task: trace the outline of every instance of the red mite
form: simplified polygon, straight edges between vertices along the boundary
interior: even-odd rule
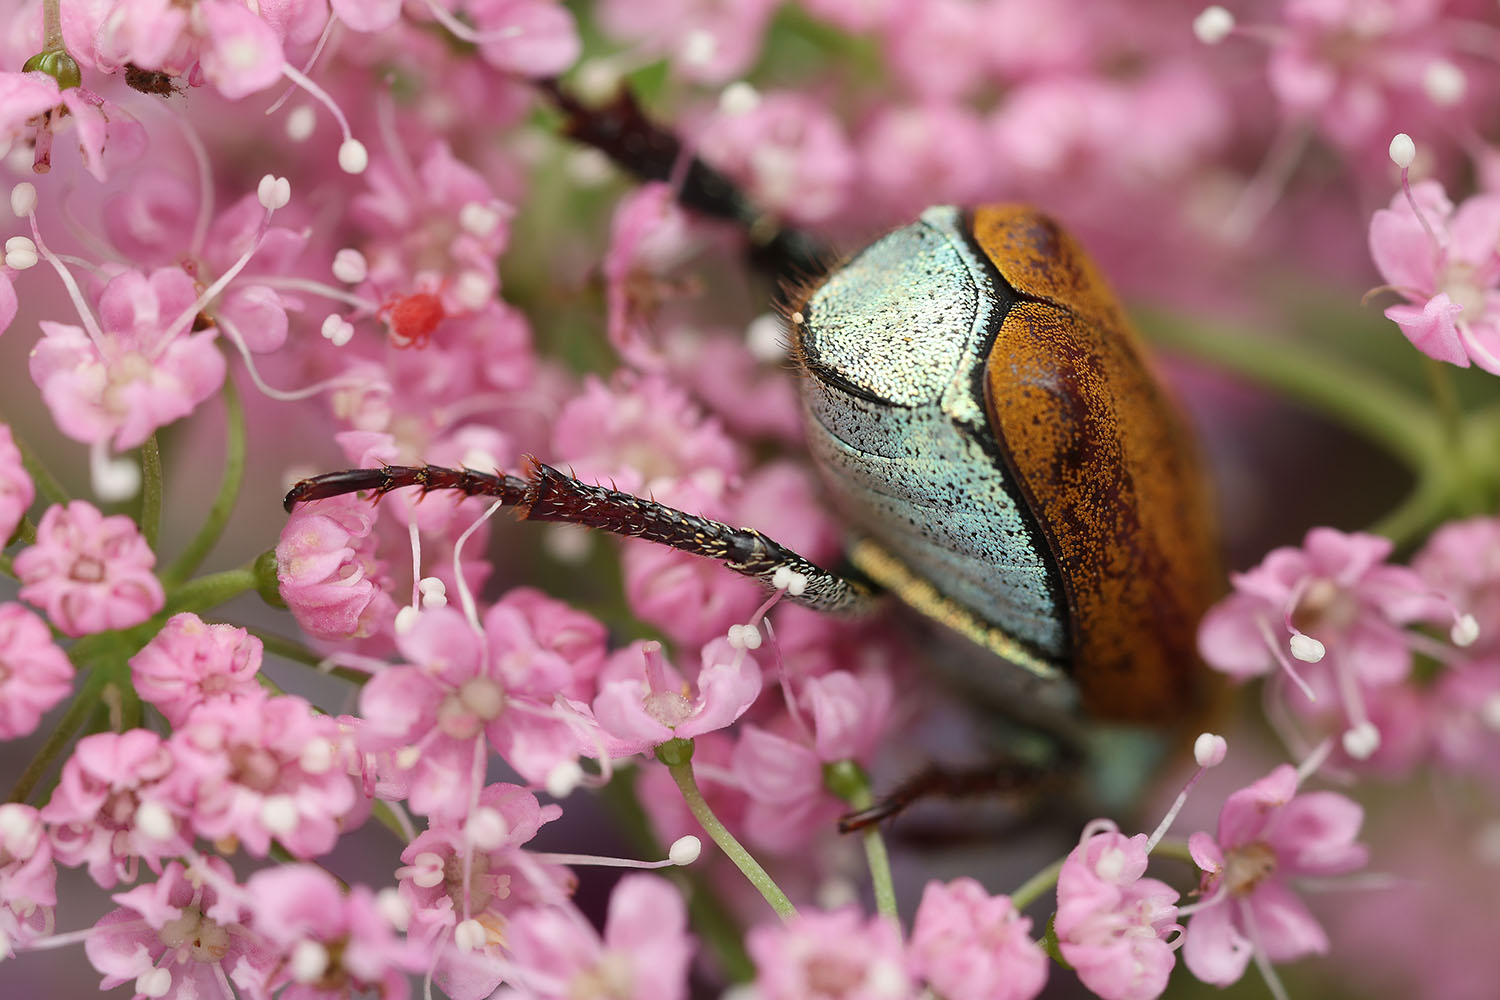
[[[437,326],[447,316],[439,296],[430,292],[418,292],[410,295],[391,298],[380,307],[376,315],[389,327],[392,344],[399,348],[421,348],[426,346]]]

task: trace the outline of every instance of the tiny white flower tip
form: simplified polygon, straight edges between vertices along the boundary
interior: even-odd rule
[[[702,841],[694,835],[686,835],[673,842],[668,853],[669,860],[676,866],[686,866],[692,864],[702,855]]]
[[[332,270],[334,277],[343,282],[353,284],[364,280],[368,272],[367,260],[359,250],[347,247],[337,251],[333,259]]]
[[[321,324],[321,335],[335,346],[341,347],[350,342],[354,333],[354,326],[338,315],[330,313]]]
[[[285,122],[285,130],[288,137],[295,142],[302,142],[311,137],[316,127],[317,115],[313,108],[307,105],[301,105],[288,112]]]
[[[1390,142],[1389,151],[1390,158],[1397,167],[1403,169],[1409,168],[1415,160],[1416,150],[1414,142],[1407,133],[1397,133]]]
[[[472,813],[465,824],[465,831],[472,844],[482,850],[488,851],[496,849],[504,843],[509,831],[508,825],[501,814],[493,808],[480,807]]]
[[[1320,661],[1325,657],[1326,650],[1323,644],[1318,640],[1303,633],[1297,633],[1291,636],[1289,644],[1293,656],[1302,662],[1315,663]]]
[[[410,632],[420,618],[420,611],[417,607],[410,605],[405,605],[397,612],[394,622],[395,631],[399,635],[404,635]]]
[[[549,772],[546,778],[545,787],[547,794],[554,799],[562,799],[568,797],[582,782],[585,776],[583,770],[576,760],[567,760],[555,765]]]
[[[1455,623],[1450,631],[1450,639],[1456,646],[1465,647],[1472,645],[1479,637],[1480,629],[1476,619],[1471,614],[1464,614]]]
[[[152,840],[160,842],[170,839],[176,831],[176,826],[169,811],[157,802],[148,801],[140,804],[133,817],[137,831]]]
[[[697,29],[688,33],[684,39],[679,51],[680,59],[689,66],[704,67],[711,62],[718,50],[718,40],[708,31]]]
[[[285,177],[277,177],[268,173],[261,178],[257,187],[257,198],[260,204],[269,211],[276,211],[288,204],[290,197],[290,183]]]
[[[1227,742],[1223,736],[1206,732],[1199,735],[1195,741],[1194,748],[1194,757],[1200,767],[1207,768],[1216,766],[1222,762],[1227,754]]]
[[[593,59],[579,66],[575,75],[575,81],[580,97],[587,103],[601,103],[613,96],[620,89],[621,75],[615,64],[605,59]]]
[[[745,336],[747,349],[756,360],[769,363],[782,361],[786,356],[787,343],[782,321],[778,316],[767,313],[758,317],[748,325]]]
[[[108,502],[117,502],[129,499],[137,495],[141,485],[141,473],[137,464],[125,459],[105,460],[92,470],[93,490],[99,498]]]
[[[331,741],[321,738],[315,738],[307,743],[299,756],[299,764],[303,771],[313,775],[326,774],[331,770],[336,759],[335,748]]]
[[[737,81],[730,84],[721,92],[718,103],[719,109],[724,114],[734,116],[746,114],[754,110],[760,103],[760,94],[752,85],[744,81]]]
[[[40,827],[33,814],[29,814],[19,807],[0,806],[0,846],[13,855],[18,856],[32,854]],[[29,849],[22,846],[29,843],[34,844]]]
[[[1214,5],[1204,9],[1193,20],[1193,31],[1196,38],[1205,45],[1215,45],[1221,42],[1233,31],[1236,22],[1232,13],[1222,6]]]
[[[1463,70],[1449,60],[1439,59],[1429,64],[1424,71],[1422,83],[1424,92],[1433,103],[1442,106],[1450,106],[1456,104],[1464,97],[1467,87],[1467,81]]]
[[[492,298],[493,283],[489,276],[478,271],[468,270],[459,275],[454,287],[454,295],[460,305],[471,312],[479,310]]]
[[[471,952],[481,950],[485,946],[486,934],[484,927],[478,920],[472,918],[459,922],[454,931],[454,944],[461,952]]]
[[[342,143],[338,151],[338,163],[341,169],[347,173],[355,175],[363,173],[369,163],[369,154],[363,143],[356,139],[350,137]]]
[[[135,988],[138,994],[152,999],[164,997],[171,991],[172,979],[169,970],[162,968],[152,968],[141,974],[135,982]]]
[[[1366,721],[1348,729],[1342,734],[1341,741],[1345,753],[1354,760],[1366,760],[1378,750],[1381,744],[1381,736],[1374,724]]]
[[[327,970],[330,956],[326,948],[319,942],[309,939],[303,939],[294,946],[290,961],[290,971],[294,980],[300,983],[310,983],[319,980]]]
[[[433,576],[422,577],[417,587],[424,596],[431,594],[442,595],[446,593],[446,586],[442,580]]]
[[[265,799],[260,808],[260,821],[267,830],[276,835],[285,835],[294,831],[298,825],[299,817],[294,800],[289,795],[274,795]]]
[[[409,925],[411,913],[410,907],[401,898],[398,890],[393,887],[387,887],[379,891],[376,896],[377,909],[387,922],[398,931],[404,932]]]
[[[502,220],[501,213],[491,205],[476,201],[466,203],[461,207],[458,217],[459,224],[464,230],[477,237],[487,237],[496,231]]]
[[[34,212],[37,202],[37,193],[34,185],[29,182],[22,182],[13,186],[10,195],[10,203],[13,213],[19,218],[26,218]]]
[[[759,630],[755,626],[745,625],[741,636],[743,647],[748,650],[754,650],[759,648],[762,644],[762,636]]]
[[[4,251],[4,265],[12,269],[19,271],[35,266],[38,261],[38,251],[33,241],[29,237],[18,235],[6,240]]]
[[[413,768],[423,755],[420,746],[410,745],[401,748],[394,753],[394,761],[397,767],[403,770]]]
[[[420,888],[432,888],[442,883],[444,879],[444,867],[442,858],[434,852],[421,852],[414,858],[411,874],[413,883]]]

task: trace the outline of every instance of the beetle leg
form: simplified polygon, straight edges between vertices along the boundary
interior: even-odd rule
[[[754,529],[737,528],[617,490],[584,483],[532,458],[529,478],[434,466],[414,467],[393,466],[332,472],[299,482],[287,494],[283,504],[290,511],[297,503],[363,491],[377,499],[392,490],[415,486],[426,492],[451,489],[473,496],[491,497],[516,509],[521,519],[575,524],[661,544],[710,559],[773,588],[789,583],[786,599],[817,610],[850,613],[862,612],[874,598],[868,586],[821,568]]]
[[[953,768],[932,764],[902,782],[868,808],[844,815],[839,821],[839,832],[849,833],[861,830],[895,816],[920,799],[931,797],[961,798],[986,795],[1031,796],[1063,779],[1073,769],[1066,760],[1044,763],[1011,757],[972,768]]]

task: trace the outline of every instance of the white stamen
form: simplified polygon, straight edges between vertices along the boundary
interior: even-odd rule
[[[93,489],[98,497],[107,502],[117,502],[129,499],[137,495],[141,486],[141,471],[136,463],[125,458],[112,459],[107,455],[107,442],[97,442],[90,450],[90,470]]]
[[[1317,639],[1302,633],[1296,633],[1290,637],[1289,644],[1292,655],[1303,662],[1314,663],[1321,661],[1324,657],[1326,652],[1324,645]]]
[[[1416,151],[1414,142],[1407,133],[1398,133],[1392,139],[1389,146],[1389,154],[1391,159],[1396,166],[1404,170],[1410,168],[1415,159]]]
[[[1123,851],[1116,847],[1105,848],[1101,852],[1095,865],[1095,872],[1102,879],[1106,881],[1117,881],[1124,870],[1125,856]]]
[[[1342,734],[1341,741],[1343,748],[1348,756],[1356,760],[1366,760],[1378,750],[1381,744],[1381,737],[1379,731],[1372,722],[1366,721],[1353,726]]]
[[[4,252],[4,265],[20,272],[36,265],[39,259],[38,252],[35,244],[30,238],[23,235],[17,235],[6,240]]]
[[[477,237],[483,238],[492,235],[498,228],[503,220],[502,213],[493,205],[475,201],[464,204],[460,210],[458,217],[459,224],[464,230]]]
[[[419,583],[422,607],[428,609],[443,607],[447,605],[446,586],[439,578],[429,576],[422,579]]]
[[[335,254],[331,268],[334,277],[340,281],[350,284],[360,283],[368,276],[368,266],[366,258],[359,250],[348,247],[341,249]]]
[[[759,105],[761,97],[758,91],[750,84],[744,81],[736,81],[724,88],[720,95],[718,105],[720,111],[725,115],[736,116],[746,114],[752,111]]]
[[[172,978],[168,970],[161,968],[152,968],[142,973],[135,982],[135,988],[137,993],[143,996],[155,999],[166,996],[170,992],[172,985]]]
[[[545,783],[545,789],[548,795],[556,800],[568,797],[584,780],[586,774],[576,760],[566,760],[554,766],[548,773]]]
[[[618,92],[621,82],[621,71],[612,60],[597,57],[583,63],[576,69],[575,82],[579,98],[587,104],[601,104],[608,100]]]
[[[357,376],[341,375],[295,390],[279,390],[268,385],[260,375],[252,354],[235,324],[223,315],[216,317],[219,330],[236,349],[245,363],[247,372],[258,390],[270,398],[282,401],[292,401],[304,399],[326,391],[351,387],[364,388],[367,384],[365,380]]]
[[[328,968],[330,957],[326,948],[319,942],[309,939],[303,939],[294,946],[289,965],[293,979],[300,983],[312,983],[321,978]]]
[[[332,344],[337,347],[342,347],[351,341],[355,332],[354,326],[338,314],[330,313],[321,324],[321,335]]]
[[[1232,13],[1223,7],[1215,5],[1204,9],[1195,17],[1192,26],[1194,34],[1198,41],[1206,45],[1216,45],[1223,41],[1235,28],[1235,19]]]
[[[279,836],[285,835],[295,830],[299,821],[299,817],[295,802],[290,795],[279,794],[267,797],[262,804],[259,813],[259,818],[268,831]]]
[[[420,746],[410,745],[396,751],[393,756],[393,760],[399,770],[408,770],[413,768],[423,755]]]
[[[1455,622],[1450,631],[1450,638],[1454,645],[1461,647],[1466,647],[1473,644],[1479,637],[1480,629],[1476,619],[1471,614],[1464,614]]]
[[[710,63],[718,50],[718,40],[710,33],[704,30],[698,29],[690,32],[685,38],[679,52],[679,56],[686,65],[701,67]]]
[[[454,295],[460,306],[472,312],[479,310],[491,299],[493,291],[493,283],[490,277],[479,271],[467,270],[460,274],[454,285]]]
[[[418,888],[432,888],[442,883],[444,879],[444,865],[442,857],[434,852],[426,851],[420,853],[413,859],[413,864],[398,875],[398,877],[409,876]]]
[[[461,607],[465,617],[476,635],[483,636],[485,631],[478,617],[477,609],[472,592],[464,575],[462,563],[462,549],[469,539],[503,504],[503,500],[496,500],[470,525],[455,539],[452,556],[453,576],[456,582]]]
[[[504,818],[497,810],[487,807],[480,807],[472,812],[465,824],[465,832],[472,844],[481,850],[490,851],[502,846],[509,834],[510,829]]]
[[[284,126],[287,136],[294,142],[302,142],[311,137],[315,130],[316,124],[316,113],[311,106],[304,104],[292,109],[287,113]]]
[[[673,842],[669,849],[668,856],[673,865],[681,867],[693,864],[702,854],[702,841],[694,835],[686,835]]]
[[[376,899],[377,909],[390,925],[399,932],[405,932],[409,925],[411,914],[411,909],[401,897],[398,889],[389,886],[377,892]]]
[[[0,805],[0,847],[15,858],[28,857],[35,852],[42,836],[42,826],[33,814],[28,814],[22,807],[8,805]]]
[[[10,193],[10,203],[12,211],[18,218],[26,218],[34,213],[37,202],[37,193],[34,185],[29,182],[21,182],[13,186]]]
[[[420,617],[421,612],[417,607],[410,605],[404,605],[397,611],[394,621],[394,628],[397,635],[406,635],[414,628]]]
[[[299,756],[299,765],[307,774],[318,775],[329,773],[336,760],[336,749],[333,743],[325,738],[316,738],[309,741],[303,748]]]
[[[1442,106],[1451,106],[1458,103],[1465,96],[1467,81],[1464,72],[1456,64],[1444,59],[1438,59],[1429,64],[1424,71],[1422,83],[1424,92],[1433,103]]]
[[[1198,736],[1194,744],[1194,757],[1199,766],[1205,768],[1215,767],[1222,762],[1227,754],[1227,742],[1223,736],[1217,734],[1205,732]]]
[[[745,338],[747,347],[752,356],[759,361],[769,363],[779,362],[786,357],[787,343],[782,321],[775,314],[763,314],[751,322],[747,328]]]
[[[154,841],[166,841],[176,833],[176,825],[169,811],[158,802],[146,801],[138,805],[133,818],[137,832]]]
[[[471,918],[460,922],[454,929],[454,943],[460,952],[469,952],[482,950],[485,946],[487,935],[483,925],[477,920]]]
[[[273,212],[284,207],[289,203],[291,190],[289,181],[283,177],[277,177],[268,173],[261,178],[257,188],[257,196],[259,203],[268,210]]]
[[[340,168],[351,175],[357,175],[362,173],[367,169],[369,162],[369,154],[363,143],[351,137],[342,142],[338,151],[337,157]]]
[[[352,142],[357,146],[360,153],[364,153],[364,147],[354,140],[347,118],[335,100],[320,86],[310,78],[287,63],[283,63],[282,72],[291,82],[300,87],[312,97],[324,105],[334,117],[341,131],[344,141],[339,150],[339,162],[341,167],[350,173],[358,173],[365,169],[363,165],[356,170],[344,165],[346,155],[352,159],[357,155],[353,152],[345,153]],[[367,166],[368,158],[367,152],[364,161]]]

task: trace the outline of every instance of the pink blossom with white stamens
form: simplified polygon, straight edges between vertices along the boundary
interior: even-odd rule
[[[73,691],[74,668],[67,655],[53,640],[45,622],[31,611],[13,601],[0,604],[0,739],[13,739],[30,734],[36,729],[42,715],[69,695]]]
[[[1029,1000],[1039,994],[1046,982],[1049,966],[1047,955],[1031,938],[1032,920],[1019,914],[1008,896],[990,894],[973,878],[957,878],[946,884],[934,880],[926,885],[916,913],[906,951],[909,970],[946,1000]]]
[[[732,648],[726,639],[708,643],[702,650],[702,666],[692,687],[665,658],[657,642],[638,642],[611,657],[601,678],[600,691],[593,705],[594,715],[607,738],[606,746],[613,755],[644,752],[675,738],[686,739],[727,727],[744,714],[761,690],[761,677],[758,665],[741,649]]]
[[[913,1000],[921,994],[906,970],[899,926],[894,921],[878,915],[867,919],[852,907],[830,912],[805,909],[784,924],[761,924],[750,929],[745,942],[757,969],[755,988],[762,1000]]]
[[[598,12],[598,21],[611,36],[638,44],[657,56],[668,58],[675,72],[691,82],[714,85],[726,83],[748,70],[760,49],[768,21],[775,5],[771,0],[742,0],[732,3],[710,0],[605,0]]]
[[[11,957],[17,949],[51,933],[53,926],[53,908],[56,904],[56,871],[51,844],[37,809],[27,805],[7,802],[0,805],[0,957]]]
[[[701,241],[690,216],[677,204],[673,190],[665,183],[648,183],[626,196],[617,204],[611,224],[610,243],[603,262],[610,343],[626,362],[644,371],[659,369],[664,361],[654,330],[664,306],[691,295],[695,288],[678,273],[684,264],[699,248]]]
[[[395,603],[385,588],[384,567],[377,557],[373,531],[378,511],[366,502],[350,495],[299,505],[286,522],[276,549],[278,590],[302,628],[312,636],[330,639],[369,636],[390,628],[396,612]]]
[[[249,635],[245,629],[226,624],[206,624],[194,613],[181,613],[170,618],[156,635],[129,660],[133,684],[141,697],[155,706],[174,727],[181,726],[195,707],[215,700],[235,704],[263,699],[266,693],[257,680],[262,657],[262,640]]]
[[[121,514],[106,517],[86,501],[77,500],[48,508],[37,527],[36,542],[15,556],[14,569],[21,582],[20,598],[44,611],[53,625],[71,637],[139,625],[161,609],[165,599],[161,585],[152,571],[156,558],[132,519]]]

